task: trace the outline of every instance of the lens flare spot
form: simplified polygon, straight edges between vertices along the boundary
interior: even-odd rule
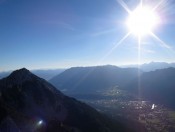
[[[42,125],[43,123],[43,121],[41,119],[38,123],[38,125]]]

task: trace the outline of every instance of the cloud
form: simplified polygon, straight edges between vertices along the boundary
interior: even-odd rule
[[[42,23],[50,25],[55,25],[55,26],[63,28],[74,31],[75,29],[72,25],[63,21],[55,20],[45,20],[47,21],[42,21]]]
[[[105,30],[98,32],[92,33],[91,36],[95,37],[107,34],[113,32],[117,31],[115,30],[117,29],[107,29],[109,30]]]

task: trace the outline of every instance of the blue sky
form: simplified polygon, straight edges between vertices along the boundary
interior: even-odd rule
[[[131,35],[120,44],[117,48],[113,49],[118,42],[128,33],[128,29],[125,24],[128,14],[122,6],[115,0],[0,0],[0,71],[17,69],[18,68],[25,67],[30,69],[51,68],[66,68],[74,66],[104,65],[106,64],[119,65],[137,63],[138,51],[137,38],[133,35]],[[175,4],[170,0],[168,1],[164,0],[164,4],[158,10],[162,18],[162,22],[156,30],[155,33],[160,39],[171,47],[170,49],[161,46],[159,41],[151,37],[147,36],[142,40],[141,51],[141,62],[159,61],[174,62],[175,56],[174,48],[175,49],[174,41],[175,43],[175,27],[174,23],[175,13]],[[139,0],[123,0],[133,10],[139,2]]]

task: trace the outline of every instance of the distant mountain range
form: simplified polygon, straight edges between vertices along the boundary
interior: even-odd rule
[[[31,72],[40,77],[46,80],[49,80],[55,76],[63,72],[64,71],[66,70],[64,69],[52,69],[44,70],[40,69],[42,70],[31,70]]]
[[[132,131],[117,122],[111,121],[110,119],[99,113],[94,109],[87,105],[72,98],[66,96],[59,91],[45,80],[40,78],[33,74],[29,71],[24,68],[13,72],[6,78],[0,80],[0,131],[5,132],[20,132],[18,131],[25,132],[101,132]]]
[[[106,90],[111,88],[112,87],[117,87],[120,89],[125,90],[138,96],[144,99],[150,100],[154,102],[161,103],[168,106],[175,108],[175,101],[174,103],[175,98],[174,93],[175,95],[175,68],[172,67],[148,72],[141,72],[140,76],[138,76],[138,69],[134,68],[121,68],[114,66],[107,65],[107,66],[84,67],[81,67],[71,68],[67,70],[55,77],[50,80],[50,82],[60,90],[69,95],[78,94],[98,94],[98,92]]]
[[[12,71],[8,71],[6,72],[0,72],[0,79],[1,79],[8,76],[11,72]]]
[[[144,72],[154,71],[154,70],[167,68],[171,67],[175,67],[175,63],[158,62],[151,62],[149,63],[145,63],[141,65],[140,64],[140,69]],[[37,70],[31,70],[31,72],[40,77],[46,80],[49,80],[61,73],[67,69],[49,69],[47,70],[41,69]],[[8,71],[4,72],[0,72],[0,79],[4,77],[6,77],[13,71]],[[138,68],[138,65],[125,65],[121,66],[117,66],[119,67],[124,68]]]
[[[148,63],[145,63],[139,66],[141,70],[145,72],[153,71],[158,69],[162,69],[166,68],[173,67],[175,68],[175,63],[171,63],[161,62],[152,62]],[[120,67],[126,68],[129,67],[137,68],[138,66],[139,65],[125,65]]]
[[[124,88],[124,87],[132,82],[138,75],[138,69],[134,68],[120,68],[115,66],[109,65],[105,66],[85,67],[79,67],[71,68],[65,71],[51,79],[50,82],[60,90],[64,91],[66,93],[92,93],[96,92],[96,93],[100,90],[115,86],[119,86]]]
[[[64,69],[51,69],[45,70],[39,69],[41,70],[31,70],[31,72],[40,77],[46,80],[50,80],[50,79],[64,71],[66,70]],[[0,79],[1,79],[8,76],[8,74],[9,76],[12,71],[8,71],[6,72],[0,72]]]
[[[132,91],[138,91],[138,94],[140,94],[140,96],[158,103],[161,104],[162,104],[175,108],[175,95],[174,97],[175,91],[175,68],[167,68],[165,69],[161,69],[149,72],[146,72],[142,74],[140,78],[140,82],[138,82],[138,79],[135,79],[129,87],[128,85],[128,89],[132,89]],[[139,89],[138,87],[138,83],[140,84]]]

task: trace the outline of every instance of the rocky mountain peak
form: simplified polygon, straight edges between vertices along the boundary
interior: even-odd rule
[[[4,79],[7,81],[12,82],[10,83],[20,84],[26,81],[32,81],[34,79],[39,78],[37,77],[33,74],[27,69],[26,68],[22,68],[20,69],[19,69],[13,72],[6,78]]]

